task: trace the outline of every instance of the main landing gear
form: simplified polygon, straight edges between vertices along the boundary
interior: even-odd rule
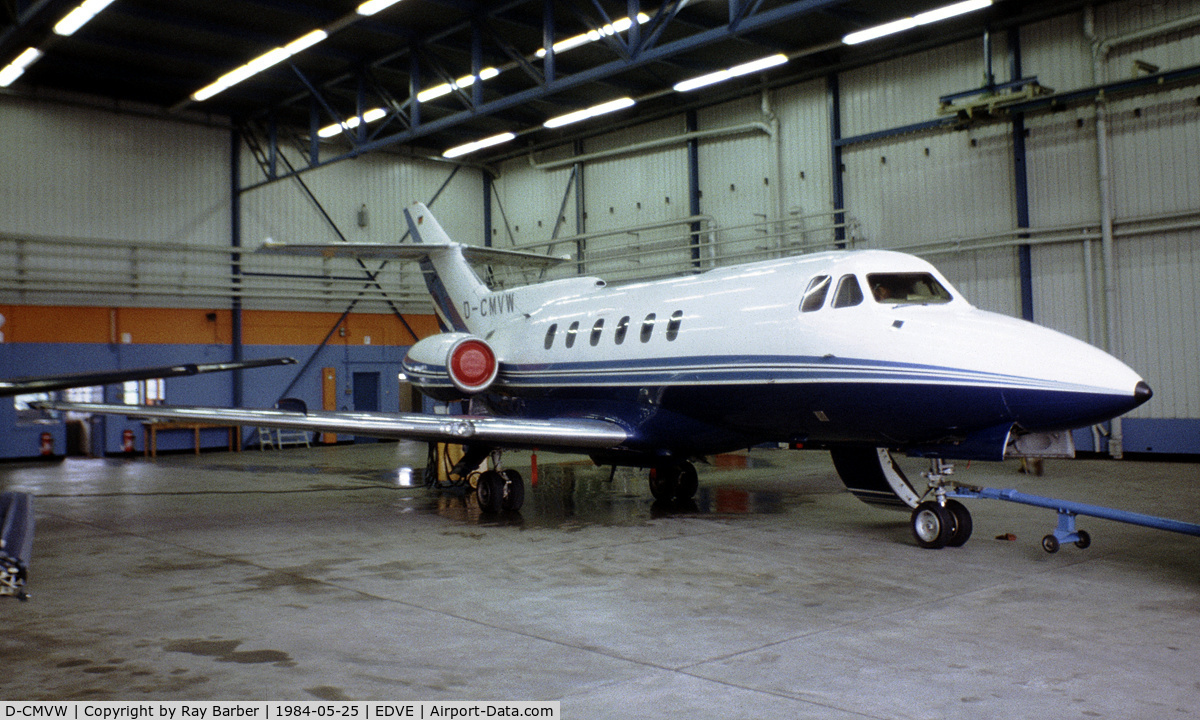
[[[427,467],[426,485],[435,488],[474,488],[481,512],[490,514],[520,511],[525,498],[525,486],[521,474],[513,469],[484,469],[490,455],[492,467],[499,467],[499,452],[487,446],[459,446],[431,443],[429,447],[429,463]]]
[[[649,476],[649,483],[651,492],[656,501],[666,503],[691,500],[696,494],[698,490],[698,477],[696,469],[689,461],[668,461],[651,468]]]
[[[522,476],[516,470],[510,469],[502,470],[488,470],[479,474],[476,491],[480,509],[486,513],[498,513],[502,511],[517,511],[523,506],[525,490]]]

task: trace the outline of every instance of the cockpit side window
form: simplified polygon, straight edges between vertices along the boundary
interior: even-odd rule
[[[833,304],[833,308],[839,308],[856,306],[862,303],[864,298],[860,285],[857,279],[854,275],[845,275],[839,281]]]
[[[876,302],[884,304],[942,304],[950,302],[952,298],[948,290],[929,273],[914,272],[916,273],[876,273],[867,275],[867,281]]]
[[[821,275],[813,278],[810,282],[805,292],[800,308],[802,312],[812,312],[820,309],[824,304],[830,285],[831,278],[827,275]]]

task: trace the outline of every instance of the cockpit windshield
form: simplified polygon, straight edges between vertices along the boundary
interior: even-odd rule
[[[941,304],[950,302],[952,298],[947,289],[929,273],[914,272],[916,273],[879,273],[867,275],[867,281],[876,302],[884,304]]]

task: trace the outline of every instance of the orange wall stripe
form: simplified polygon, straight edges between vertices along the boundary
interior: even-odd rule
[[[232,337],[232,314],[229,310],[44,306],[0,306],[4,321],[0,328],[5,343],[230,344]],[[243,316],[243,344],[248,345],[317,345],[324,339],[341,314],[280,311],[244,311]],[[396,316],[382,314],[351,314],[344,320],[345,335],[335,332],[329,342],[337,344],[394,346],[409,346],[416,341]],[[421,339],[439,332],[435,315],[405,314],[404,319]]]

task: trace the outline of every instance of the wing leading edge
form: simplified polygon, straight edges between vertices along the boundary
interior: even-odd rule
[[[609,449],[618,447],[629,439],[629,433],[620,425],[611,421],[581,418],[565,418],[542,420],[480,416],[444,416],[410,413],[312,411],[303,413],[280,410],[175,406],[151,406],[61,402],[43,402],[36,407],[54,410],[85,412],[164,420],[212,422],[360,435],[380,438],[491,444],[507,447],[536,447],[546,449]]]

